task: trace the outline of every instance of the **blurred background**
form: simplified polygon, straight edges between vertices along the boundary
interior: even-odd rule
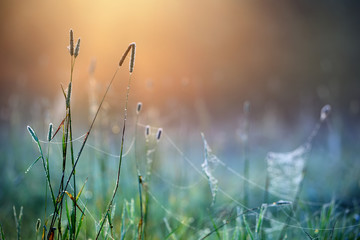
[[[271,2],[255,1],[166,1],[156,0],[151,2],[143,1],[104,1],[100,3],[89,1],[64,2],[46,1],[1,1],[0,69],[1,73],[1,125],[8,123],[12,96],[21,93],[28,106],[38,104],[43,101],[53,104],[60,93],[60,82],[66,87],[69,77],[70,60],[67,52],[69,29],[74,29],[75,38],[82,37],[81,54],[76,62],[74,88],[77,103],[85,106],[88,98],[82,86],[86,86],[89,78],[88,69],[92,60],[96,60],[95,78],[102,84],[106,85],[114,71],[121,56],[129,43],[137,42],[137,56],[131,100],[142,101],[161,112],[162,117],[175,109],[182,108],[196,113],[204,105],[215,124],[222,123],[224,128],[241,113],[241,105],[246,99],[252,103],[254,121],[274,117],[284,122],[283,127],[295,127],[303,118],[316,117],[321,106],[327,103],[332,104],[336,116],[343,119],[350,128],[350,135],[356,137],[359,107],[359,51],[358,4],[352,1],[303,1],[299,3],[284,1]],[[191,114],[193,120],[197,119],[197,114]]]
[[[349,202],[360,197],[358,170],[360,135],[360,30],[360,3],[355,1],[300,1],[200,0],[194,1],[182,0],[90,1],[86,0],[70,1],[1,0],[0,5],[0,132],[1,150],[0,191],[0,221],[11,217],[11,205],[21,202],[24,178],[21,174],[36,157],[36,151],[26,130],[26,125],[32,125],[40,136],[45,136],[49,121],[57,126],[63,118],[65,107],[60,85],[67,86],[70,75],[70,56],[67,49],[70,28],[74,29],[75,39],[81,37],[81,46],[74,73],[73,100],[74,124],[78,126],[77,135],[83,134],[86,130],[91,112],[91,94],[101,95],[111,78],[123,53],[130,42],[137,42],[136,60],[130,96],[130,120],[134,115],[136,103],[142,101],[145,113],[140,122],[164,128],[186,151],[192,152],[191,147],[196,146],[202,151],[200,132],[204,132],[219,157],[233,161],[240,153],[244,118],[243,105],[245,101],[250,101],[249,130],[249,150],[258,161],[263,162],[268,151],[291,151],[304,142],[318,121],[321,107],[329,103],[333,110],[329,122],[321,129],[314,143],[314,151],[322,157],[317,166],[326,166],[326,174],[314,178],[325,189],[323,199],[328,199],[334,194]],[[128,72],[126,62],[109,94],[104,109],[108,119],[101,126],[114,134],[118,134],[124,101]],[[332,186],[325,180],[337,173],[347,184],[338,183]],[[44,197],[39,193],[38,198]]]

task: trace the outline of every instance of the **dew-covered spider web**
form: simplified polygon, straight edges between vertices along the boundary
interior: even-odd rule
[[[268,189],[270,192],[274,192],[288,199],[294,200],[299,190],[299,186],[303,179],[304,170],[306,162],[306,158],[311,148],[309,143],[301,146],[290,152],[285,153],[281,153],[269,152],[266,157],[267,167],[267,173]]]
[[[212,204],[216,203],[215,202],[216,196],[218,189],[218,180],[214,177],[213,173],[218,164],[221,162],[213,153],[206,140],[203,133],[201,133],[202,138],[204,146],[204,161],[201,166],[202,169],[208,179],[208,182],[210,187],[212,198]]]

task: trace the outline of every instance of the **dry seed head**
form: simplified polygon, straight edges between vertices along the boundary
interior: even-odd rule
[[[68,90],[66,98],[66,108],[69,108],[70,106],[71,94],[72,84],[70,81],[68,88]]]
[[[136,113],[139,114],[142,108],[142,102],[138,102],[137,105]]]
[[[130,44],[120,60],[119,65],[121,67],[123,63],[125,60],[125,59],[129,52],[132,47]]]
[[[129,72],[132,73],[134,68],[135,61],[136,45],[135,43],[131,43],[130,46],[132,46],[132,50],[131,55],[129,67]]]
[[[36,134],[33,129],[29,126],[27,126],[27,128],[33,140],[37,143],[39,142],[39,140]]]
[[[146,138],[150,136],[151,130],[149,125],[146,125],[145,130],[145,136]]]
[[[77,42],[76,49],[75,47],[74,57],[76,58],[78,56],[80,47],[80,37]]]
[[[119,67],[121,67],[127,56],[131,49],[131,54],[129,66],[129,72],[132,73],[134,68],[135,61],[135,57],[136,45],[135,43],[131,43],[128,47],[126,51],[124,53],[122,57],[119,62]]]
[[[53,124],[51,123],[49,124],[48,137],[48,141],[50,142],[52,138]]]
[[[38,232],[41,226],[41,220],[39,219],[37,219],[36,226],[35,230],[37,231],[35,232]]]
[[[156,140],[159,141],[161,137],[163,130],[162,128],[159,128],[156,135]]]
[[[75,55],[74,54],[74,44],[73,31],[74,30],[70,29],[70,44],[68,48],[71,56]]]
[[[326,120],[330,114],[331,110],[331,106],[327,104],[328,105],[323,106],[321,110],[320,117],[320,121],[322,122]]]

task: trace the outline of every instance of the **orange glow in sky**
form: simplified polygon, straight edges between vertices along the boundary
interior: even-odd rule
[[[75,67],[74,90],[79,98],[88,99],[83,88],[88,84],[88,69],[92,59],[96,59],[95,78],[104,85],[109,81],[117,66],[119,60],[129,43],[136,42],[137,50],[132,96],[132,101],[144,101],[150,105],[163,106],[192,105],[201,98],[219,113],[224,114],[230,103],[238,105],[247,100],[261,105],[270,101],[275,96],[275,104],[299,104],[300,98],[312,93],[308,91],[297,91],[296,86],[308,86],[315,90],[318,86],[317,80],[328,79],[328,75],[343,74],[348,62],[340,60],[352,43],[352,29],[344,27],[348,20],[340,15],[336,18],[330,8],[310,11],[295,4],[284,1],[269,3],[257,1],[207,0],[152,0],[121,1],[117,0],[93,1],[84,0],[74,1],[49,1],[31,0],[22,2],[5,0],[0,3],[1,26],[0,57],[1,82],[3,91],[3,101],[12,92],[17,90],[17,84],[25,84],[28,93],[51,99],[60,92],[60,83],[66,84],[69,79],[70,60],[67,50],[70,27],[74,30],[75,38],[81,37],[81,50]],[[124,70],[119,75],[120,83],[113,88],[115,93],[125,85],[128,71]]]

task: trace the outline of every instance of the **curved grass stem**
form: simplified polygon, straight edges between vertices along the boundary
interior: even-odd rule
[[[119,161],[116,184],[114,189],[113,194],[108,205],[106,212],[104,216],[100,227],[96,236],[96,239],[98,239],[105,222],[109,215],[111,209],[119,186],[121,169],[123,157],[123,149],[125,138],[126,123],[127,117],[127,110],[129,95],[131,83],[131,74],[130,72],[128,83],[126,95],[125,105],[124,112],[124,116],[122,132],[121,145]]]

